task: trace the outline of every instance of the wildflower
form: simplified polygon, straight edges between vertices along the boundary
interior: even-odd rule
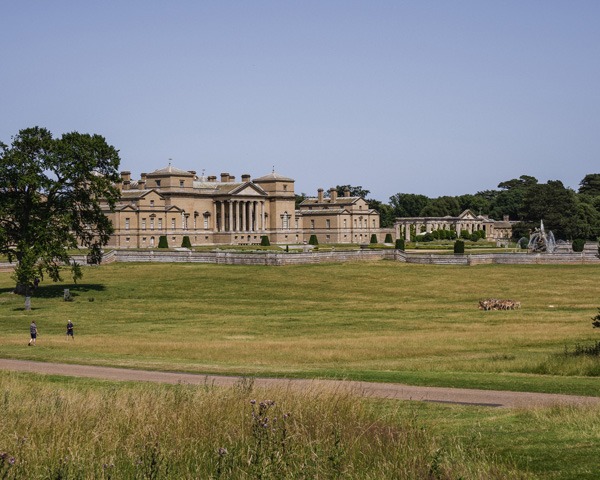
[[[256,404],[256,400],[255,399],[251,399],[253,400],[250,400],[250,404],[254,405]]]

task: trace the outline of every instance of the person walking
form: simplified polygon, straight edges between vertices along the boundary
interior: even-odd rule
[[[28,346],[35,346],[36,344],[36,340],[38,332],[37,330],[37,326],[35,322],[36,321],[32,321],[30,325],[30,334],[31,338],[29,342]]]
[[[71,337],[74,341],[74,326],[70,319],[69,321],[68,319],[67,326],[67,330],[66,332],[67,338]]]

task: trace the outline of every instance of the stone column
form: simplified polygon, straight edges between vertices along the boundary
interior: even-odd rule
[[[237,199],[234,203],[234,220],[235,218],[234,226],[234,230],[235,232],[239,232],[239,202]]]
[[[265,230],[265,211],[264,206],[265,208],[264,201],[262,201],[260,202],[261,212],[261,231],[264,232]]]
[[[240,201],[241,211],[241,230],[242,232],[246,231],[246,202],[242,201],[241,203]]]
[[[215,200],[213,203],[213,208],[212,223],[213,221],[212,229],[213,231],[217,231],[217,203]],[[166,224],[166,217],[165,219],[165,226]]]
[[[225,206],[223,201],[220,202],[221,208],[220,216],[221,220],[220,231],[225,231]]]
[[[233,231],[233,203],[230,199],[228,202],[229,206],[229,220],[228,231]]]
[[[410,240],[410,235],[411,225],[408,223],[404,223],[405,233],[405,241],[409,242]]]

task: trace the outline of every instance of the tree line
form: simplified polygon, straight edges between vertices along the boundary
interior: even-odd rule
[[[390,197],[388,204],[369,197],[370,191],[361,186],[339,185],[335,187],[339,195],[343,195],[345,190],[350,190],[350,195],[365,198],[370,207],[379,212],[381,228],[391,228],[398,217],[432,217],[457,216],[467,208],[477,215],[483,215],[495,220],[502,220],[506,218],[513,222],[513,238],[518,239],[527,235],[543,220],[546,230],[552,230],[557,239],[572,240],[577,238],[595,240],[600,236],[600,173],[586,175],[580,183],[577,191],[567,187],[559,180],[551,180],[546,183],[540,183],[535,177],[526,175],[499,183],[497,190],[486,190],[475,193],[456,196],[443,196],[432,198],[420,194],[398,193]],[[296,200],[301,201],[307,195],[299,194]]]

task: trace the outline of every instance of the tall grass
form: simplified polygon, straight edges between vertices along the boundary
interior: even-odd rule
[[[337,392],[314,389],[299,393],[283,389],[259,390],[250,381],[227,389],[182,385],[170,386],[91,384],[75,381],[61,385],[21,374],[0,373],[0,386],[3,420],[0,424],[0,478],[89,479],[241,479],[250,478],[273,479],[392,479],[484,479],[527,478],[509,466],[500,463],[476,449],[468,449],[450,437],[436,438],[413,418],[404,419],[390,411],[379,413],[353,398]]]

